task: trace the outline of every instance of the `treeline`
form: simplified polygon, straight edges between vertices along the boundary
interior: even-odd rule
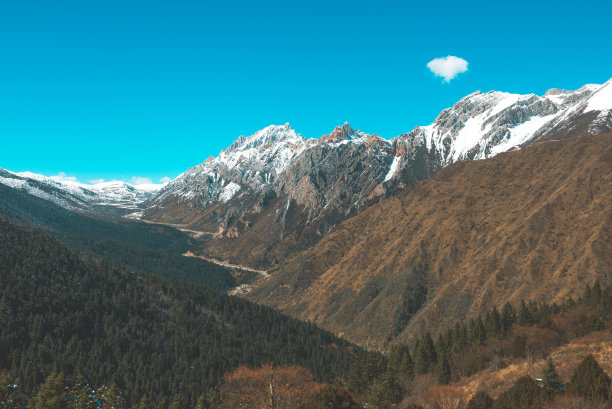
[[[224,291],[236,286],[236,282],[229,269],[200,259],[183,257],[182,254],[191,248],[193,244],[187,234],[173,228],[159,225],[154,225],[122,219],[114,222],[98,219],[67,210],[51,202],[0,184],[0,214],[13,221],[35,227],[51,234],[64,244],[79,250],[126,266],[133,269],[187,282],[205,285]]]
[[[65,409],[218,409],[251,408],[300,409],[356,409],[363,407],[374,409],[387,409],[393,406],[380,394],[371,395],[367,401],[359,403],[343,387],[316,382],[308,370],[299,367],[291,366],[273,368],[269,365],[260,368],[250,369],[242,366],[223,377],[219,389],[211,389],[200,395],[195,403],[190,404],[184,394],[179,392],[169,397],[163,397],[154,405],[145,393],[137,403],[129,404],[116,384],[94,388],[81,376],[70,387],[66,384],[63,374],[51,373],[37,389],[36,393],[29,400],[17,381],[6,374],[0,374],[0,408]],[[550,358],[541,379],[535,380],[526,375],[520,378],[495,400],[484,391],[478,391],[468,401],[466,393],[457,388],[447,387],[429,388],[426,408],[474,409],[559,409],[571,407],[577,409],[602,409],[610,407],[610,379],[592,355],[588,355],[575,369],[568,384],[564,385]],[[405,409],[424,409],[418,404],[403,404]]]
[[[535,380],[528,376],[523,376],[516,381],[511,388],[504,392],[495,400],[483,391],[477,392],[467,404],[467,409],[519,409],[542,408],[565,408],[569,407],[580,408],[606,408],[612,405],[610,398],[610,388],[611,380],[592,355],[588,355],[575,369],[568,384],[564,385],[555,368],[551,359],[548,359],[548,366],[543,372],[541,379]]]
[[[523,327],[555,329],[563,342],[599,330],[610,328],[612,320],[612,286],[603,290],[597,281],[593,286],[586,285],[583,295],[576,301],[570,298],[559,304],[550,304],[521,301],[516,308],[507,302],[500,311],[495,306],[485,314],[456,325],[434,338],[429,332],[416,339],[413,348],[403,343],[392,347],[387,355],[371,353],[356,360],[341,382],[354,396],[372,408],[388,408],[412,393],[411,388],[414,380],[421,376],[432,376],[439,385],[446,385],[465,376],[469,376],[491,366],[502,368],[507,365],[507,361],[528,356],[533,359],[546,357],[548,353],[556,344],[530,342],[529,338],[514,329]],[[587,308],[583,314],[579,314],[561,329],[552,319],[559,314],[575,311],[578,307]]]
[[[13,376],[25,396],[33,396],[49,375],[63,373],[66,385],[74,385],[80,375],[92,385],[117,385],[129,405],[134,405],[146,394],[152,404],[180,393],[192,406],[204,392],[217,385],[223,374],[242,364],[254,366],[272,362],[277,365],[295,364],[308,368],[319,381],[329,381],[345,373],[355,356],[362,354],[360,349],[311,324],[292,319],[268,308],[200,286],[141,273],[71,250],[50,237],[0,219],[0,368]]]

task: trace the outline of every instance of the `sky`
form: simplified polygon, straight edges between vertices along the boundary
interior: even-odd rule
[[[154,0],[138,1],[0,0],[0,167],[18,172],[27,171],[49,175],[63,175],[86,183],[92,180],[158,181],[167,177],[172,178],[230,145],[240,135],[247,136],[268,125],[288,123],[306,138],[320,137],[347,120],[356,129],[390,138],[432,122],[439,112],[475,90],[542,94],[549,88],[576,89],[587,83],[603,83],[612,77],[612,35],[609,28],[612,2],[604,1],[420,2],[398,1],[220,1]]]

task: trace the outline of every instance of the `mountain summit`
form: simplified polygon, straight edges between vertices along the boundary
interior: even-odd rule
[[[612,131],[612,79],[602,85],[588,84],[575,91],[551,89],[542,96],[514,94],[496,91],[471,93],[440,113],[434,122],[388,140],[353,128],[346,122],[317,139],[306,139],[288,125],[271,125],[247,137],[241,136],[225,150],[186,171],[157,192],[157,187],[148,190],[126,184],[99,186],[73,184],[30,175],[0,174],[0,183],[27,190],[67,207],[89,212],[103,211],[121,215],[130,214],[148,221],[182,225],[188,228],[209,233],[216,238],[207,245],[206,252],[213,256],[259,266],[270,266],[320,239],[344,219],[401,190],[416,181],[429,178],[437,171],[455,162],[485,158],[542,141]]]
[[[354,129],[347,123],[338,126],[329,134],[316,139],[305,139],[288,125],[271,125],[248,137],[241,136],[228,149],[183,173],[145,204],[144,219],[185,225],[215,234],[217,239],[207,250],[216,256],[258,265],[272,265],[282,256],[317,240],[345,218],[388,196],[398,192],[413,182],[431,177],[436,171],[457,161],[487,158],[503,152],[550,139],[560,139],[586,134],[597,134],[612,130],[612,80],[602,85],[589,84],[575,91],[551,89],[544,96],[514,94],[496,91],[472,93],[440,113],[434,122],[388,140]]]

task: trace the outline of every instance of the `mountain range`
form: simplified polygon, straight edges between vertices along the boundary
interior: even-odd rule
[[[236,264],[220,263],[236,272],[237,264],[269,272],[243,288],[247,298],[317,324],[355,342],[376,348],[411,340],[414,334],[424,330],[435,331],[466,317],[475,316],[503,302],[537,298],[554,301],[577,293],[584,282],[609,282],[612,203],[611,159],[612,79],[602,85],[586,85],[575,91],[551,89],[542,96],[494,92],[470,94],[439,114],[434,122],[388,140],[352,128],[347,122],[317,139],[306,139],[287,124],[269,126],[248,137],[239,137],[232,145],[164,185],[133,185],[119,181],[89,185],[28,173],[14,173],[0,168],[0,184],[26,195],[35,196],[75,212],[101,219],[142,221],[178,227],[195,237],[189,241],[190,254]],[[46,225],[64,238],[71,217],[62,214],[50,222],[40,210],[44,206],[7,193],[3,206],[13,215]],[[199,282],[213,282],[221,289],[233,280],[225,270],[195,279],[200,271],[214,272],[209,265],[192,265],[179,268],[180,275]],[[102,233],[83,249],[104,256],[112,246],[114,256],[122,245],[98,241],[113,239],[107,232],[123,230],[95,224]],[[80,243],[85,235],[71,232],[67,244]],[[10,201],[13,196],[30,207],[26,211]],[[161,246],[170,237],[166,232],[154,246]],[[118,259],[130,261],[125,250]],[[59,227],[49,227],[59,217]]]
[[[612,130],[612,79],[602,85],[588,84],[575,91],[551,89],[542,96],[531,94],[523,95],[494,91],[483,93],[476,91],[440,113],[434,122],[388,140],[354,129],[347,123],[337,127],[329,134],[316,139],[306,139],[287,124],[269,126],[248,137],[240,137],[216,157],[210,157],[200,165],[190,168],[166,185],[132,185],[122,182],[89,185],[60,181],[29,173],[16,174],[0,170],[0,183],[26,190],[33,194],[53,201],[62,206],[86,212],[138,218],[151,222],[170,224],[205,233],[214,238],[199,249],[211,257],[226,259],[261,268],[272,268],[317,242],[343,221],[385,198],[395,195],[416,181],[430,178],[437,171],[457,161],[482,159],[539,142],[588,134],[598,134]]]
[[[501,308],[506,301],[519,306],[522,300],[556,302],[581,293],[586,283],[612,281],[612,133],[535,144],[517,151],[503,153],[485,160],[457,162],[439,171],[430,179],[413,184],[398,195],[376,204],[344,222],[315,245],[305,250],[278,268],[269,278],[245,297],[324,327],[353,341],[374,348],[386,349],[390,343],[414,341],[414,337],[428,331],[435,334],[466,318],[473,318],[494,307]]]

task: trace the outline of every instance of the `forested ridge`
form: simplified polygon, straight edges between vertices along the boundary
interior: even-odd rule
[[[124,265],[128,267],[183,281],[202,284],[221,290],[226,290],[235,286],[236,282],[229,269],[200,259],[182,257],[192,244],[188,235],[174,228],[120,219],[112,221],[95,218],[70,211],[51,202],[0,184],[0,214],[15,222],[35,227],[49,233],[68,246]]]
[[[126,408],[152,409],[207,408],[231,409],[237,401],[258,409],[270,406],[271,363],[278,369],[276,393],[276,408],[322,409],[367,407],[372,409],[407,408],[441,408],[441,401],[452,402],[451,408],[561,408],[571,404],[576,408],[602,408],[610,401],[610,378],[591,354],[578,365],[565,368],[562,378],[555,369],[565,362],[549,355],[558,347],[590,333],[612,329],[612,288],[587,285],[581,298],[556,304],[527,302],[495,308],[469,321],[459,323],[436,337],[426,333],[419,337],[414,345],[398,344],[387,353],[369,352],[341,340],[311,324],[294,320],[274,311],[197,284],[168,279],[69,248],[50,235],[1,218],[0,231],[0,408],[30,407],[67,409]],[[464,379],[524,361],[535,362],[548,357],[548,369],[530,376],[502,380],[507,385],[502,394],[489,394],[490,388],[468,395]],[[101,245],[115,240],[103,235],[85,246]]]
[[[308,368],[319,381],[330,381],[344,373],[360,349],[311,324],[292,319],[270,309],[197,285],[140,273],[68,248],[49,236],[0,219],[0,265],[2,277],[0,288],[0,368],[19,380],[20,391],[31,397],[51,373],[62,373],[67,384],[74,384],[79,374],[92,385],[116,384],[129,404],[134,404],[145,394],[154,402],[180,393],[190,405],[204,392],[216,386],[222,375],[240,364],[255,366],[267,363],[278,365],[295,364]]]

